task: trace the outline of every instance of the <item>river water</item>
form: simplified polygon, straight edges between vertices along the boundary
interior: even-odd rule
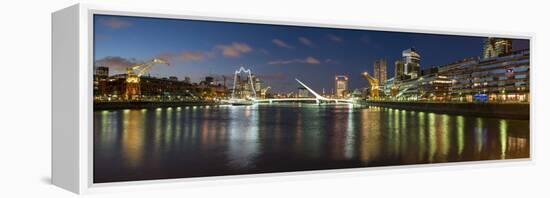
[[[128,110],[94,110],[94,156],[93,171],[94,183],[141,180],[213,176],[313,170],[435,163],[503,159],[528,158],[530,153],[529,121],[464,116],[400,110],[388,108],[342,105],[285,104],[246,106],[205,106]]]

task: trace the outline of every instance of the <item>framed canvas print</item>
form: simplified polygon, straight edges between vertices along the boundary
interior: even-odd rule
[[[100,6],[76,5],[53,14],[52,59],[53,108],[52,133],[52,179],[54,184],[77,193],[82,193],[115,186],[169,181],[182,183],[205,179],[227,179],[246,175],[271,176],[275,173],[312,173],[325,174],[329,171],[355,171],[376,170],[381,167],[404,168],[439,165],[471,165],[480,163],[530,161],[532,157],[530,68],[532,35],[516,35],[486,32],[462,32],[375,27],[239,18],[105,8]]]

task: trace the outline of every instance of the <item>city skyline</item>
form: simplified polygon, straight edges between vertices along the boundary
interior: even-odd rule
[[[270,25],[100,15],[94,17],[94,69],[93,83],[94,183],[283,172],[492,160],[526,159],[530,157],[531,58],[528,40],[493,37],[482,37]]]
[[[137,63],[157,57],[170,61],[170,66],[156,66],[150,71],[150,75],[162,77],[177,76],[180,80],[187,76],[194,82],[202,81],[207,76],[231,76],[236,69],[242,66],[252,69],[265,85],[271,86],[273,92],[283,92],[296,91],[299,86],[295,83],[294,78],[303,78],[316,90],[333,88],[334,83],[332,79],[337,75],[346,75],[350,78],[349,89],[365,87],[368,83],[359,76],[365,71],[373,73],[373,62],[381,58],[387,59],[387,78],[393,78],[394,62],[401,59],[401,51],[413,47],[422,55],[421,69],[446,64],[472,56],[481,56],[485,37],[458,36],[395,32],[273,25],[269,25],[172,19],[99,15],[94,15],[94,53],[95,65],[108,66],[112,73],[126,73],[125,68]],[[514,50],[529,48],[528,40],[513,40]]]

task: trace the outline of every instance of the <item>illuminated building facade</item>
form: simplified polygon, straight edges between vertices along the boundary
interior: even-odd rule
[[[96,66],[94,72],[94,77],[93,75],[94,80],[93,85],[93,89],[94,95],[102,95],[106,92],[107,86],[107,82],[109,74],[109,68],[104,66]]]
[[[473,98],[472,81],[471,75],[479,62],[479,57],[471,57],[462,60],[456,61],[452,63],[440,66],[439,65],[438,71],[439,75],[447,76],[451,80],[451,84],[450,93],[452,101],[461,102],[472,102]]]
[[[375,77],[378,81],[380,86],[382,86],[384,85],[386,80],[387,80],[387,61],[384,59],[379,59],[374,62],[374,79]]]
[[[512,50],[512,41],[511,39],[499,38],[488,38],[485,42],[483,48],[483,59],[497,57],[505,54],[509,54]]]
[[[530,98],[529,89],[530,69],[530,54],[528,49],[524,50],[514,51],[507,54],[502,54],[497,57],[482,59],[475,57],[468,58],[445,65],[424,70],[420,73],[424,74],[416,79],[408,79],[397,82],[393,79],[387,80],[384,90],[389,99],[402,100],[419,100],[442,101],[467,102],[512,102],[516,103],[521,102],[529,102]]]
[[[511,101],[516,102],[529,102],[529,82],[530,76],[529,72],[530,68],[530,50],[521,50],[506,54],[502,54],[497,57],[482,59],[473,71],[471,76],[472,80],[472,90],[474,93],[474,100],[501,102],[507,102]]]
[[[168,101],[189,100],[196,99],[211,100],[215,98],[222,98],[227,97],[227,91],[226,87],[220,84],[216,85],[211,85],[203,81],[205,83],[196,84],[192,84],[185,80],[181,81],[175,77],[163,78],[159,78],[147,76],[141,76],[137,86],[139,86],[139,95],[133,100],[150,101]],[[116,74],[103,80],[99,79],[97,80],[98,88],[94,90],[94,99],[100,101],[123,101],[130,100],[126,95],[129,87],[135,87],[136,85],[128,82],[127,78],[128,74]],[[94,80],[94,84],[96,84],[96,80]]]
[[[399,81],[404,80],[413,79],[417,78],[420,74],[420,56],[417,51],[413,48],[405,49],[402,53],[402,60],[397,60],[395,63],[395,67],[394,80]]]
[[[405,75],[404,70],[405,65],[403,61],[401,60],[397,60],[396,62],[395,60],[394,73],[394,80],[399,81],[405,79]]]
[[[348,93],[348,77],[344,75],[339,75],[335,76],[335,97],[338,98],[344,98]]]
[[[263,95],[262,94],[262,87],[261,85],[262,83],[259,77],[255,76],[252,76],[254,89],[256,91],[256,95],[259,96]]]
[[[109,75],[109,68],[104,66],[97,66],[95,69],[94,75],[98,78],[103,79],[107,78]]]
[[[413,47],[408,49],[403,51],[402,54],[404,66],[403,71],[404,75],[411,79],[417,78],[419,74],[420,70],[420,56]]]

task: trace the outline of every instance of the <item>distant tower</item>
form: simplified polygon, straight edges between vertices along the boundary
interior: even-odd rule
[[[335,78],[335,92],[336,90],[335,97],[338,98],[342,98],[347,94],[348,90],[348,77],[344,75],[336,75]]]
[[[395,64],[394,79],[399,81],[400,80],[404,79],[404,69],[405,65],[403,61],[402,60],[398,60],[394,62],[396,63]]]
[[[109,75],[109,68],[104,66],[97,66],[95,69],[93,87],[94,92],[94,96],[102,96],[106,94],[107,92],[107,83]]]
[[[499,38],[492,38],[490,37],[486,39],[486,40],[483,47],[483,58],[488,58],[497,57],[501,55],[506,54],[512,51],[512,41],[511,39]]]
[[[95,73],[96,77],[100,79],[104,79],[108,77],[109,75],[109,68],[104,66],[98,66],[97,68],[96,66]]]
[[[403,51],[402,54],[404,65],[404,74],[408,76],[413,79],[418,77],[420,70],[420,56],[414,48],[410,48]]]
[[[257,76],[253,76],[253,80],[252,78],[253,82],[254,90],[256,91],[256,95],[261,95],[261,90],[262,88],[261,83],[262,83],[259,77]]]
[[[379,59],[374,62],[374,78],[376,78],[381,86],[383,86],[384,85],[386,80],[387,80],[387,61],[384,59]]]

